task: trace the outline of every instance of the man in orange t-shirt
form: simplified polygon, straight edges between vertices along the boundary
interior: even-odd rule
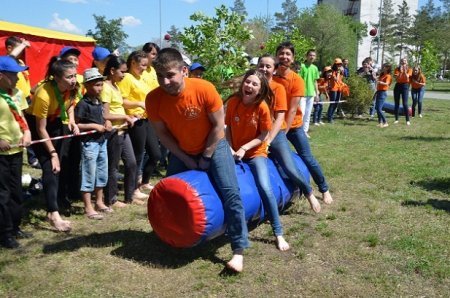
[[[243,268],[243,250],[249,246],[247,227],[232,154],[224,135],[224,111],[222,101],[214,86],[205,80],[194,78],[185,78],[188,70],[179,51],[172,48],[162,49],[153,63],[160,86],[149,93],[146,99],[146,108],[147,114],[162,144],[171,152],[167,170],[168,176],[181,172],[194,169],[206,171],[217,187],[222,202],[227,223],[227,232],[231,240],[231,245],[233,252],[233,257],[227,264],[227,268],[240,273]]]
[[[408,110],[408,106],[409,84],[410,78],[412,75],[412,69],[408,67],[408,63],[406,58],[402,58],[400,61],[400,65],[394,70],[394,75],[396,82],[393,92],[394,94],[394,109],[395,119],[394,124],[398,124],[399,112],[400,97],[402,97],[403,108],[406,120],[406,123],[409,127],[410,122]]]

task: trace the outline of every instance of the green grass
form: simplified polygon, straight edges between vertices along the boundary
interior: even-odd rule
[[[26,214],[24,230],[34,232],[34,238],[20,241],[23,247],[18,250],[0,250],[0,297],[205,297],[277,297],[281,296],[330,297],[402,297],[407,296],[448,297],[450,290],[450,101],[425,99],[423,119],[414,118],[409,128],[402,117],[399,124],[394,125],[392,115],[387,115],[390,126],[382,129],[376,127],[376,122],[359,119],[338,119],[335,124],[311,128],[311,146],[326,175],[335,201],[318,215],[314,214],[305,199],[297,200],[281,215],[287,241],[291,244],[291,250],[285,253],[277,252],[269,224],[265,223],[250,232],[252,247],[245,252],[245,272],[240,275],[229,275],[223,272],[224,263],[230,258],[230,250],[227,240],[221,237],[197,247],[188,249],[174,249],[160,242],[148,223],[145,207],[132,206],[109,215],[102,221],[88,221],[81,213],[70,216],[75,228],[70,234],[57,234],[50,230],[45,218],[42,199],[36,198],[26,204],[30,211]],[[27,166],[23,172],[31,172]]]
[[[428,81],[427,82],[427,90],[433,91],[450,92],[450,81],[444,81],[430,80]]]

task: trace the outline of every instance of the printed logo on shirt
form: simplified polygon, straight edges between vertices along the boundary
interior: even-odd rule
[[[188,106],[185,111],[185,118],[188,120],[193,120],[199,117],[199,116],[201,112],[201,108],[200,108],[196,106]]]

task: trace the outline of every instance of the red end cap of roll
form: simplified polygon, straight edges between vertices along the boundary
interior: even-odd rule
[[[204,234],[207,220],[203,203],[196,190],[184,180],[177,178],[168,177],[163,179],[155,186],[150,195],[148,202],[148,219],[154,231],[162,241],[174,247],[192,247],[199,241]]]

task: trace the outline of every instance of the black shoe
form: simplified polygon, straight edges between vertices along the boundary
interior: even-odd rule
[[[20,229],[19,229],[13,233],[13,236],[17,239],[28,239],[33,237],[33,234],[28,232],[25,232]]]
[[[0,246],[2,246],[9,249],[15,249],[19,247],[20,246],[19,244],[14,237],[7,235],[9,236],[3,236],[0,240]]]

